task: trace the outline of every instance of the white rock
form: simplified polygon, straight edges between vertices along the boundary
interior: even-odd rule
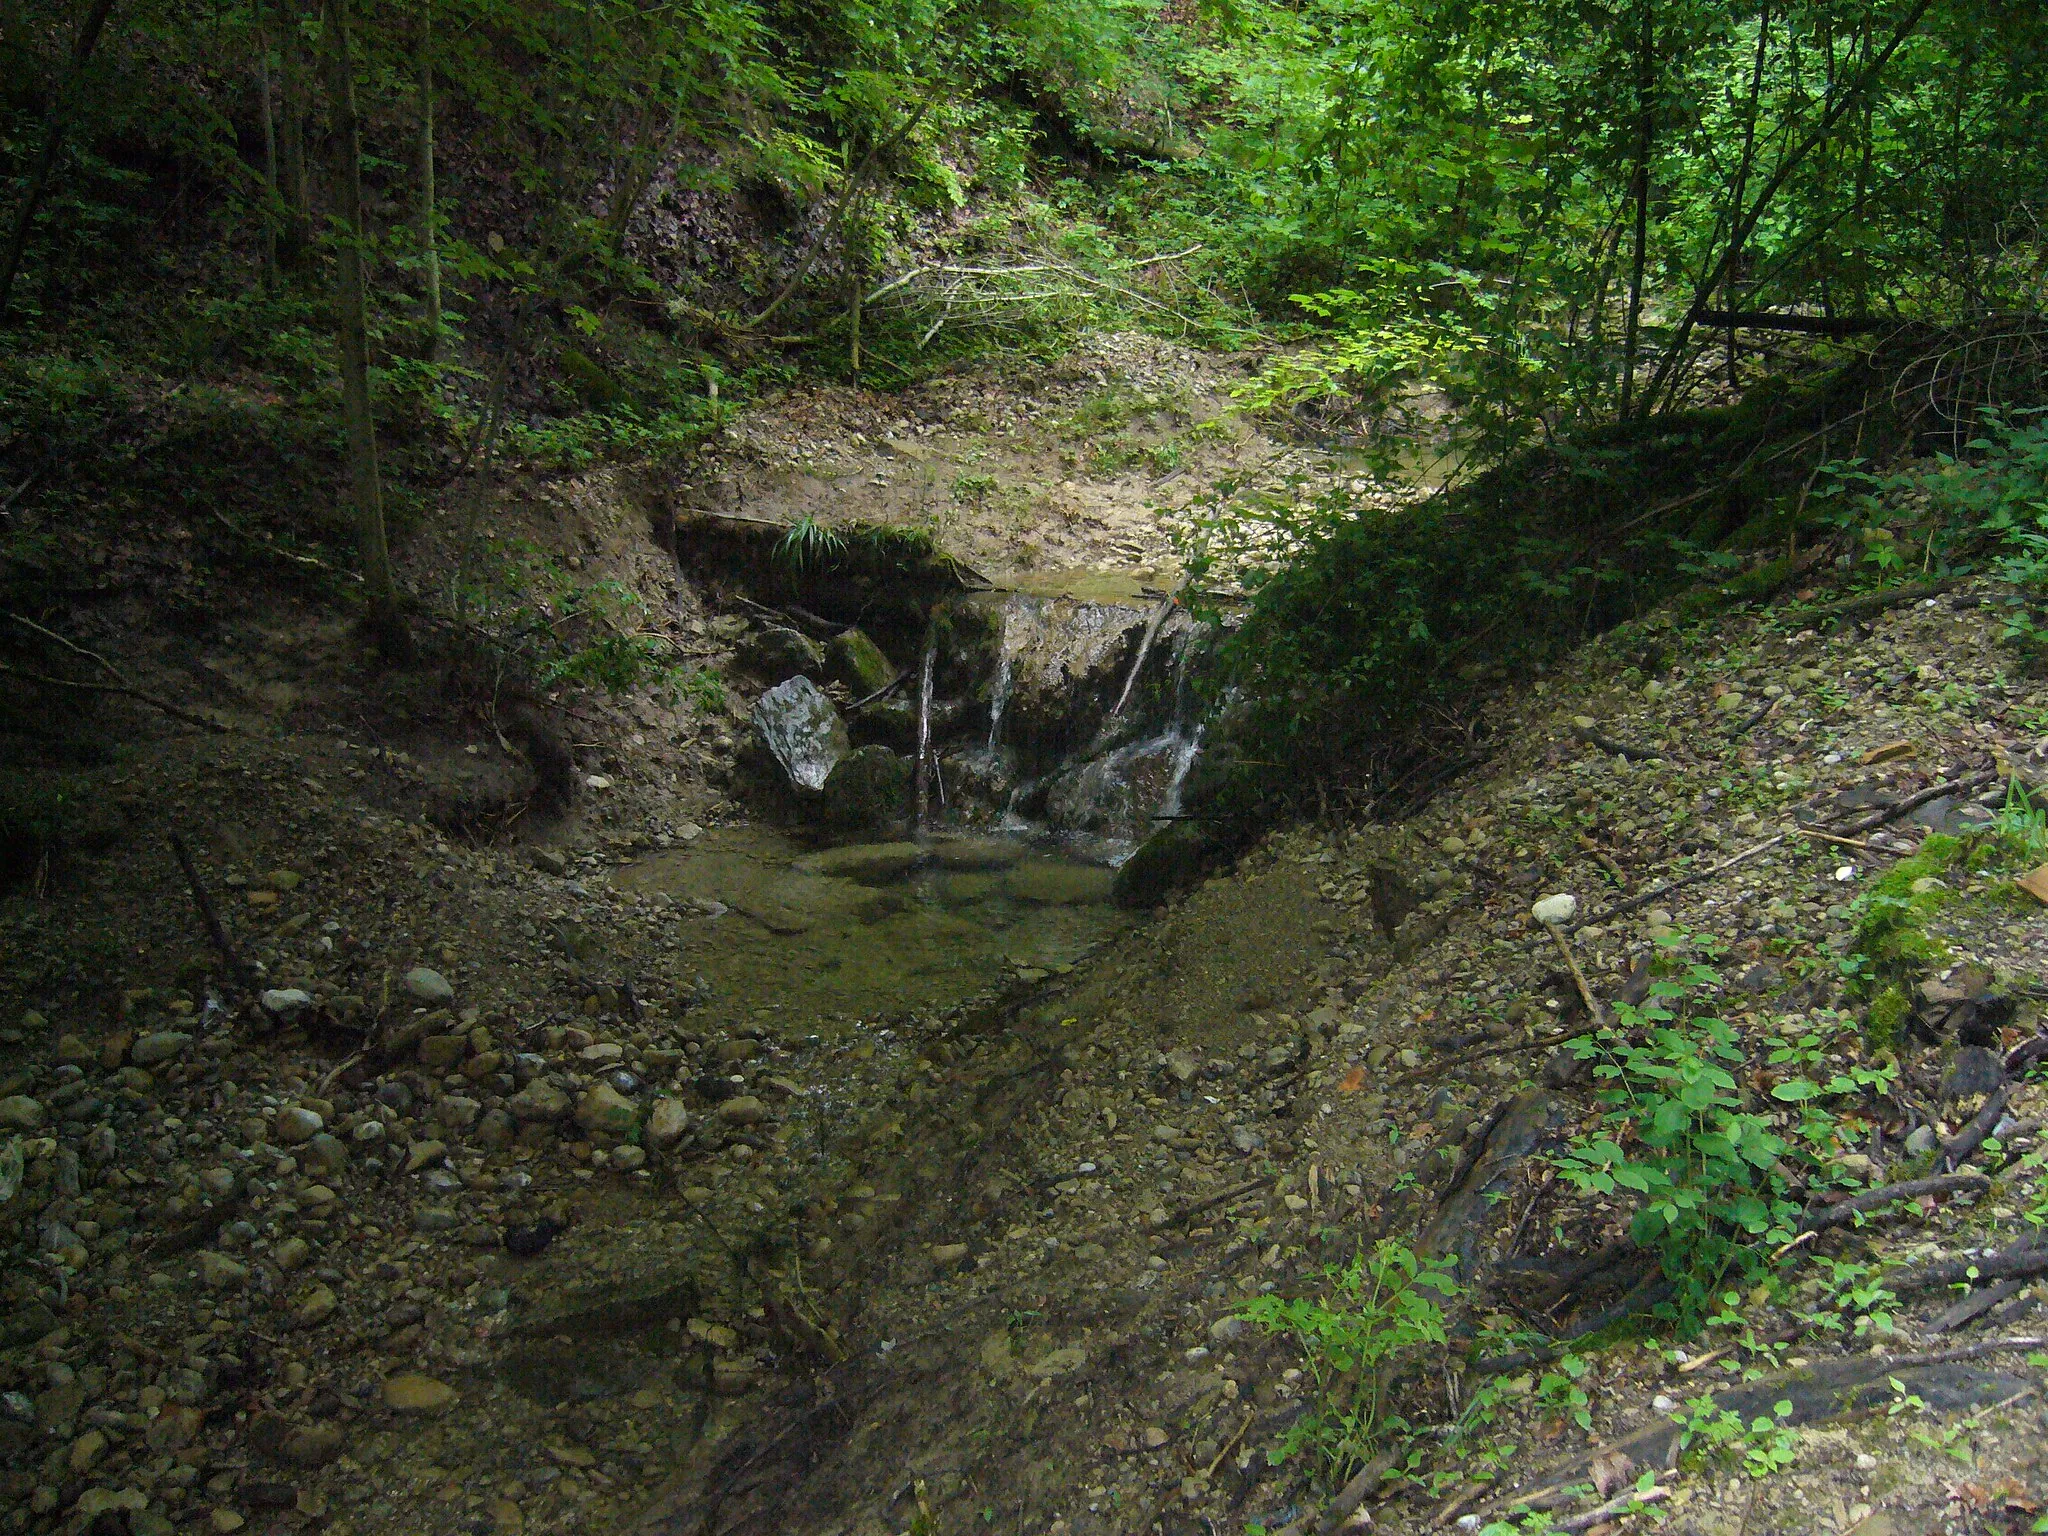
[[[1578,899],[1569,893],[1559,893],[1543,897],[1532,906],[1532,915],[1537,922],[1546,926],[1558,927],[1572,923],[1578,911]]]
[[[259,997],[259,1005],[265,1013],[280,1020],[289,1020],[312,1008],[315,1000],[305,990],[294,988],[264,990]]]

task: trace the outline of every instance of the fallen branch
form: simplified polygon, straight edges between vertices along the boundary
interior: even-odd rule
[[[1815,610],[1811,616],[1815,618],[1831,618],[1845,621],[1867,617],[1886,610],[1940,595],[1956,586],[1956,581],[1944,580],[1882,589],[1833,602]]]
[[[1572,736],[1587,744],[1631,761],[1661,761],[1666,754],[1654,749],[1641,747],[1620,741],[1593,729],[1574,726],[1571,731]]]
[[[1556,1524],[1552,1529],[1559,1532],[1574,1532],[1586,1530],[1609,1519],[1670,1498],[1671,1491],[1668,1487],[1658,1486],[1644,1491],[1632,1490],[1583,1513]]]
[[[1879,1283],[1900,1297],[1959,1284],[2037,1276],[2048,1272],[2048,1247],[2038,1247],[2031,1237],[1983,1258],[1949,1260],[1895,1272],[1882,1278]]]
[[[1928,1196],[1987,1190],[1990,1180],[1980,1175],[1949,1173],[1939,1176],[1904,1181],[1874,1189],[1835,1204],[1806,1212],[1800,1222],[1801,1232],[1818,1232],[1849,1224],[1859,1215],[1880,1209],[1897,1201]]]
[[[1719,330],[1733,329],[1756,330],[1834,337],[1842,337],[1901,327],[1904,322],[1886,317],[1864,316],[1829,317],[1765,312],[1735,312],[1709,309],[1699,315],[1699,323],[1707,328]]]
[[[2001,1085],[1990,1097],[1972,1120],[1943,1151],[1937,1166],[1944,1172],[1952,1172],[1970,1159],[1990,1136],[2003,1116],[2011,1096],[2011,1085]]]
[[[5,617],[77,655],[94,662],[117,681],[110,683],[96,683],[52,677],[0,664],[0,675],[14,676],[41,686],[130,697],[176,719],[216,733],[227,733],[228,727],[221,723],[193,713],[160,697],[133,687],[115,665],[105,657],[17,614],[7,613]]]
[[[174,832],[169,838],[170,846],[187,882],[192,899],[213,945],[220,955],[232,979],[245,986],[252,978],[253,972],[236,950],[196,868],[182,837]]]

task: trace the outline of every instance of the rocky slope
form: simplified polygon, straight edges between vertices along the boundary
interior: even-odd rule
[[[1057,958],[1012,955],[897,1001],[826,1008],[791,963],[802,934],[647,876],[739,816],[724,792],[747,698],[571,698],[580,808],[529,843],[524,825],[453,836],[448,811],[520,767],[485,725],[405,731],[314,607],[271,602],[197,661],[171,639],[126,636],[139,683],[172,694],[210,676],[220,736],[114,700],[95,727],[133,745],[86,776],[116,819],[108,851],[6,897],[0,1086],[6,1252],[0,1332],[0,1526],[23,1530],[1066,1532],[1483,1526],[1521,1489],[1573,1530],[1614,1525],[1605,1497],[1647,1473],[1674,1530],[2025,1530],[2042,1481],[2038,1378],[2025,1338],[2030,1276],[1969,1319],[1939,1283],[1830,1315],[1822,1260],[1901,1272],[2025,1239],[2043,1199],[2031,1157],[2039,1096],[1999,1059],[2033,1035],[2048,928],[2007,867],[1923,843],[1985,824],[2048,731],[2048,688],[2010,673],[1980,589],[1854,618],[1827,617],[1822,593],[1711,626],[1632,625],[1501,710],[1494,754],[1407,822],[1278,831],[1226,875],[1132,927],[1075,933]],[[1896,995],[1897,1083],[1851,1096],[1798,1192],[1809,1208],[1925,1171],[1995,1092],[1997,1141],[1938,1193],[1801,1241],[1810,1259],[1680,1348],[1653,1336],[1550,1361],[1521,1334],[1571,1332],[1649,1296],[1655,1276],[1612,1250],[1630,1202],[1575,1193],[1553,1162],[1598,1116],[1597,1083],[1558,1041],[1640,987],[1653,948],[1714,965],[1700,997],[1739,1034],[1745,1089],[1790,1132],[1766,1041],[1794,1040],[1832,1071],[1881,1064],[1840,964],[1867,926],[1859,900],[1904,859],[1920,967]],[[1249,1297],[1322,1294],[1325,1272],[1382,1235],[1462,1260],[1459,1347],[1424,1352],[1399,1389],[1426,1451],[1338,1512],[1313,1451],[1274,1461],[1315,1396],[1314,1362],[1236,1315]],[[576,559],[666,596],[661,621],[686,655],[723,665],[749,625],[659,563],[636,500],[601,479],[531,492],[533,525]],[[877,922],[895,921],[928,881],[966,880],[1009,912],[1065,899],[966,849],[934,869],[794,870]],[[1713,1386],[1753,1418],[1789,1401],[1784,1433],[1672,1457],[1669,1415]],[[181,831],[255,978],[237,986],[207,944],[164,836]],[[1578,898],[1571,967],[1529,909],[1560,892]],[[1102,567],[1158,569],[1149,546],[1098,550]]]

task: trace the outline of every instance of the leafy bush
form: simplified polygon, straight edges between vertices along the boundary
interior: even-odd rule
[[[1328,1271],[1333,1293],[1328,1299],[1256,1297],[1242,1305],[1241,1315],[1271,1331],[1290,1335],[1301,1347],[1315,1391],[1315,1408],[1290,1427],[1277,1454],[1283,1458],[1308,1450],[1320,1457],[1333,1479],[1340,1481],[1379,1452],[1389,1438],[1410,1429],[1410,1422],[1396,1407],[1390,1392],[1398,1370],[1422,1347],[1446,1343],[1444,1302],[1458,1293],[1449,1259],[1422,1259],[1396,1242],[1384,1240],[1343,1268]]]

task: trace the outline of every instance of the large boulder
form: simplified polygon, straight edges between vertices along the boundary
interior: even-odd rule
[[[797,788],[814,793],[823,790],[834,768],[849,754],[851,745],[844,722],[827,696],[805,676],[790,677],[761,696],[753,710],[753,723],[762,743]]]
[[[876,693],[894,680],[897,671],[873,640],[858,628],[849,628],[833,639],[826,648],[825,661],[828,679],[843,683],[857,700]]]
[[[1125,908],[1150,908],[1197,883],[1216,848],[1214,841],[1196,822],[1176,821],[1149,837],[1117,871],[1111,891],[1113,901]]]
[[[823,820],[832,827],[845,830],[882,826],[901,819],[907,812],[907,799],[913,773],[910,761],[880,745],[864,747],[844,757],[832,769],[824,785]]]
[[[792,628],[774,626],[753,633],[736,649],[735,660],[740,670],[773,683],[780,683],[798,675],[815,678],[824,676],[826,652],[814,641]]]

